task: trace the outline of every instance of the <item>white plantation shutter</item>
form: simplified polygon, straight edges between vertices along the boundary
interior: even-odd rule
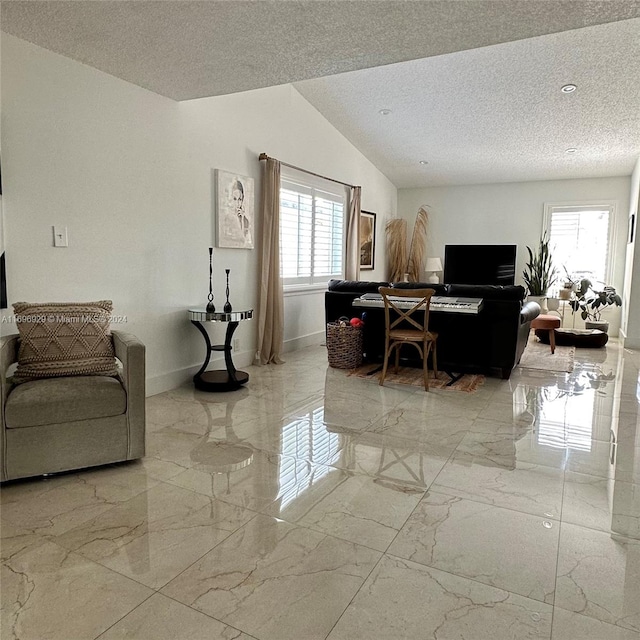
[[[597,289],[609,282],[610,242],[613,207],[609,205],[563,206],[550,205],[548,211],[549,243],[554,263],[559,271],[560,281],[566,275],[564,269],[565,265],[570,275],[580,278],[589,278]]]
[[[344,270],[344,234],[345,196],[338,187],[335,191],[320,188],[313,184],[306,184],[301,180],[283,177],[281,181],[280,204],[280,233],[281,273],[285,286],[324,284],[332,277],[341,278]]]

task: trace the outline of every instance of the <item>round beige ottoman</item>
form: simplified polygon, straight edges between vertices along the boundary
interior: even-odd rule
[[[561,327],[561,319],[555,316],[545,314],[541,314],[531,322],[531,329],[547,330],[549,333],[549,339],[552,355],[555,351],[555,336],[554,329]]]

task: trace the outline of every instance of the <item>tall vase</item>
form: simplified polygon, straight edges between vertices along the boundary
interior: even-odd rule
[[[212,264],[213,247],[209,247],[209,287],[208,302],[206,306],[206,313],[215,313],[214,297],[212,287],[212,271],[213,273]]]
[[[226,277],[226,301],[224,305],[223,309],[225,313],[231,313],[232,309],[232,306],[229,301],[229,279],[230,269],[225,269]]]

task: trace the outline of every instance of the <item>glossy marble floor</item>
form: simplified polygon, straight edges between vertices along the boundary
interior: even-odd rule
[[[235,393],[207,394],[186,386],[148,399],[147,457],[142,461],[33,481],[10,483],[2,487],[2,639],[42,639],[328,640],[463,639],[639,640],[640,634],[640,480],[639,355],[611,345],[605,350],[577,350],[575,371],[569,374],[516,369],[510,380],[488,379],[475,394],[378,385],[327,367],[324,347],[288,353],[286,365],[250,369],[249,387]]]

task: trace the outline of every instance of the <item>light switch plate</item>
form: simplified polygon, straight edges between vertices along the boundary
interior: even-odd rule
[[[67,227],[59,226],[53,226],[54,242],[54,247],[68,247],[68,240]]]

